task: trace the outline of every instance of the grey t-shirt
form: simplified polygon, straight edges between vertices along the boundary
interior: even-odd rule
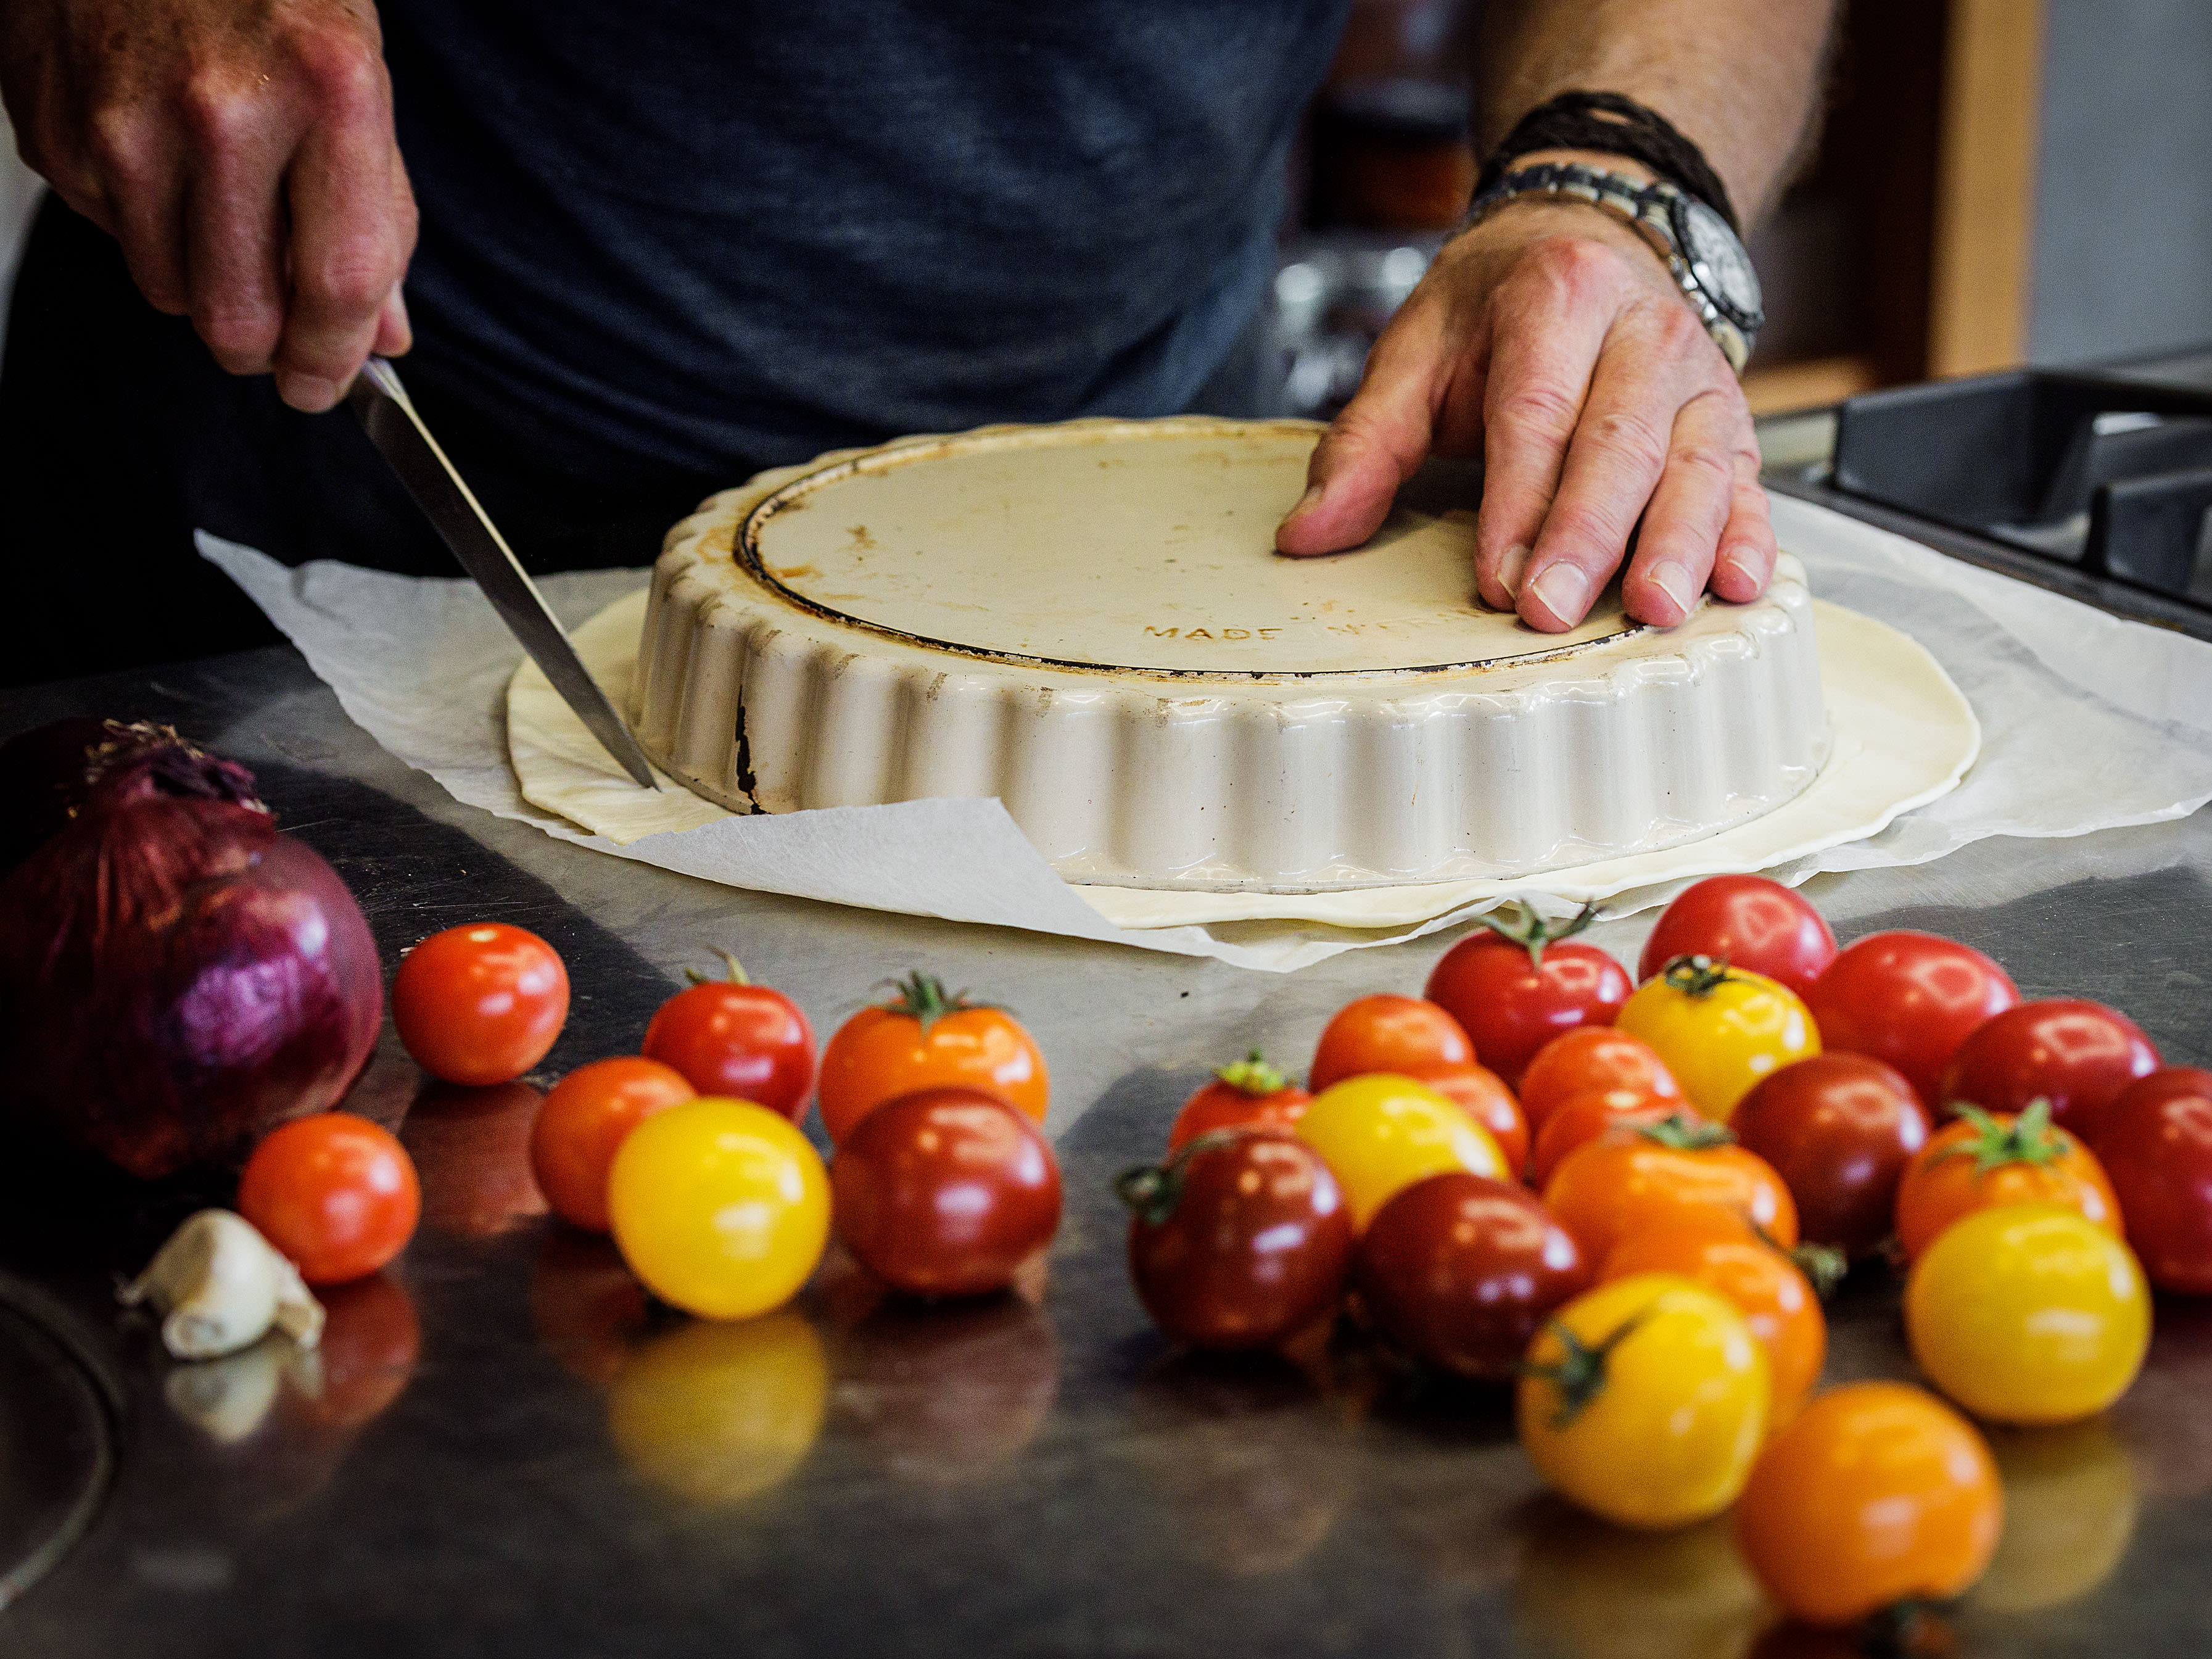
[[[555,466],[586,468],[604,481],[794,461],[834,446],[996,421],[1165,413],[1182,408],[1237,343],[1268,280],[1289,139],[1341,33],[1347,0],[382,0],[401,143],[422,210],[422,234],[407,289],[419,342],[410,377],[431,379]]]

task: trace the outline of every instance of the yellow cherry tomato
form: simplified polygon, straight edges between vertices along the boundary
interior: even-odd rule
[[[814,1444],[827,1414],[830,1369],[821,1341],[810,1323],[793,1310],[737,1323],[684,1323],[649,1340],[627,1358],[609,1385],[607,1405],[609,1434],[628,1465],[649,1483],[688,1502],[711,1507],[737,1502],[775,1486],[789,1475]]]
[[[805,1282],[823,1254],[829,1231],[830,1203],[826,1171],[812,1145],[782,1115],[748,1102],[710,1097],[681,1103],[644,1120],[623,1141],[610,1170],[608,1206],[613,1239],[633,1273],[660,1299],[695,1314],[718,1319],[745,1318],[781,1305]]]
[[[2028,1425],[2066,1423],[2092,1416],[2116,1401],[2132,1382],[2148,1347],[2150,1310],[2145,1277],[2127,1245],[2076,1211],[2047,1205],[2000,1206],[1971,1213],[1951,1224],[1917,1258],[1908,1279],[1904,1302],[1908,1339],[1917,1363],[1937,1388],[1971,1413],[1988,1420]]]
[[[1570,1500],[1617,1524],[1645,1528],[1676,1528],[1717,1514],[1741,1492],[1763,1440],[1771,1406],[1771,1384],[1766,1355],[1741,1312],[1717,1294],[1680,1273],[1649,1272],[1611,1281],[1565,1305],[1530,1344],[1517,1391],[1516,1414],[1522,1443],[1542,1476]]]
[[[1616,1018],[1614,1028],[1641,1039],[1656,1051],[1697,1110],[1716,1121],[1725,1122],[1742,1097],[1767,1074],[1821,1052],[1819,1029],[1805,1003],[1787,987],[1763,975],[1695,956],[1678,959],[1631,995]]]
[[[1313,1147],[1335,1176],[1356,1230],[1362,1230],[1385,1202],[1402,1188],[1434,1174],[1462,1170],[1504,1181],[1515,1180],[1494,1138],[1464,1109],[1442,1093],[1407,1078],[1382,1073],[1351,1078],[1321,1092],[1295,1125],[1294,1133]]]

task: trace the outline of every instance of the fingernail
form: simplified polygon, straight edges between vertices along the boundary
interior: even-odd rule
[[[1588,577],[1576,566],[1563,562],[1552,564],[1533,580],[1530,591],[1560,622],[1572,623],[1581,620],[1589,599],[1590,585]]]
[[[1285,516],[1285,520],[1297,518],[1306,513],[1319,502],[1324,492],[1322,485],[1316,483],[1309,485],[1296,504]]]
[[[1523,574],[1530,550],[1525,545],[1516,544],[1509,547],[1501,556],[1496,573],[1496,579],[1510,597],[1518,600]]]
[[[322,377],[281,369],[276,372],[276,388],[283,401],[295,409],[309,413],[321,413],[335,406],[339,398],[339,389],[334,382]]]
[[[1687,617],[1697,596],[1686,568],[1677,563],[1668,562],[1656,567],[1650,574],[1651,581],[1671,599],[1683,616]]]

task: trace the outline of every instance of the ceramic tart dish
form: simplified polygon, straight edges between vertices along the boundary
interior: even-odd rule
[[[1359,550],[1310,560],[1276,555],[1273,531],[1302,490],[1316,425],[1181,418],[992,428],[830,455],[714,496],[671,532],[653,574],[629,717],[653,760],[702,795],[735,811],[781,812],[936,797],[996,797],[1061,875],[1075,882],[1200,890],[1293,892],[1525,875],[1683,844],[1772,811],[1812,783],[1830,750],[1809,600],[1801,566],[1785,555],[1765,597],[1742,607],[1708,601],[1670,631],[1631,623],[1611,591],[1580,629],[1550,636],[1481,606],[1473,594],[1474,516],[1413,487],[1379,533]]]

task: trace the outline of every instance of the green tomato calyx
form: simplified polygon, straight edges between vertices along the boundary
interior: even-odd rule
[[[717,948],[714,953],[723,961],[726,969],[725,975],[720,979],[693,968],[687,967],[684,971],[691,986],[723,983],[750,988],[751,981],[737,957],[726,949]]]
[[[1630,1316],[1612,1332],[1595,1344],[1587,1344],[1558,1319],[1549,1322],[1547,1328],[1562,1350],[1559,1360],[1542,1364],[1523,1359],[1516,1368],[1521,1376],[1548,1381],[1559,1395],[1560,1403],[1549,1425],[1555,1431],[1565,1430],[1602,1391],[1607,1377],[1607,1363],[1613,1351],[1646,1320],[1650,1311],[1648,1308]]]
[[[1545,945],[1582,933],[1598,917],[1595,902],[1586,903],[1574,916],[1556,923],[1545,919],[1527,900],[1509,900],[1494,910],[1476,918],[1477,924],[1528,950],[1533,966],[1540,968]]]
[[[1133,1212],[1147,1224],[1156,1227],[1167,1224],[1180,1203],[1190,1162],[1201,1154],[1232,1145],[1247,1131],[1233,1127],[1207,1132],[1188,1141],[1161,1164],[1133,1167],[1121,1173],[1113,1182],[1116,1194]]]
[[[934,1023],[952,1014],[972,1010],[1001,1008],[1003,1005],[976,1000],[967,989],[948,994],[941,980],[918,970],[911,972],[906,980],[882,981],[895,994],[891,1000],[878,1005],[883,1011],[915,1018],[925,1036]]]
[[[1727,959],[1698,955],[1684,955],[1670,959],[1660,975],[1665,985],[1693,999],[1703,999],[1725,982],[1742,976],[1731,974]]]
[[[2066,1136],[2051,1123],[2051,1102],[2039,1097],[2008,1122],[1978,1106],[1959,1103],[1956,1114],[1973,1127],[1976,1133],[1947,1149],[1936,1161],[1965,1156],[1973,1157],[1977,1177],[2010,1164],[2044,1164],[2056,1160],[2066,1149]]]
[[[1633,1126],[1637,1133],[1658,1145],[1679,1151],[1702,1151],[1735,1143],[1736,1137],[1725,1125],[1711,1122],[1687,1110],[1675,1110],[1656,1122]]]
[[[1244,1060],[1232,1062],[1218,1068],[1214,1075],[1222,1082],[1248,1096],[1261,1097],[1279,1092],[1288,1086],[1288,1079],[1282,1071],[1266,1061],[1261,1050],[1254,1048]]]

